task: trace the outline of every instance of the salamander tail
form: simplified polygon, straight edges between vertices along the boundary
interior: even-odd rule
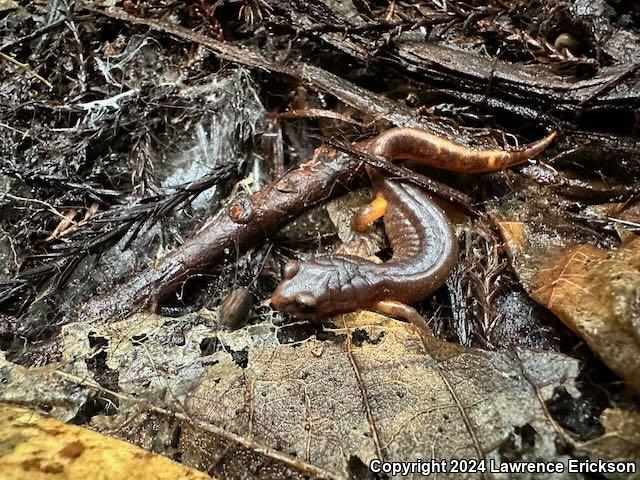
[[[514,157],[514,161],[516,158],[520,161],[516,163],[522,162],[534,157],[546,149],[557,136],[557,132],[554,131],[545,137],[538,141],[530,144],[525,145],[521,147],[507,150]]]

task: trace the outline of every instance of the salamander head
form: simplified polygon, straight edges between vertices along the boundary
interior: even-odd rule
[[[328,259],[317,258],[306,262],[290,262],[285,266],[283,280],[278,286],[272,297],[272,305],[277,309],[297,318],[310,318],[323,317],[351,310],[352,295],[339,285],[340,276],[337,270],[342,267],[332,262]]]

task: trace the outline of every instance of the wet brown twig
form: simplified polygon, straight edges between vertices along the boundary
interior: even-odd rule
[[[41,36],[57,28],[65,23],[65,19],[59,19],[54,22],[37,29],[30,33],[14,40],[6,43],[0,46],[0,51],[5,52],[11,49],[16,46],[32,40]]]
[[[143,25],[162,33],[174,36],[182,40],[200,45],[213,53],[220,58],[246,67],[285,75],[302,83],[315,90],[329,94],[346,104],[377,120],[384,120],[397,126],[422,128],[432,133],[445,136],[463,145],[471,145],[474,140],[469,130],[460,127],[456,128],[430,119],[420,118],[414,110],[383,95],[375,94],[321,68],[302,62],[291,61],[286,65],[270,60],[255,52],[213,39],[180,26],[152,19],[136,17],[118,9],[102,10],[84,6],[85,9],[94,13],[133,24]]]
[[[229,202],[228,207],[223,209],[182,245],[126,283],[106,295],[92,299],[82,307],[81,318],[91,323],[111,320],[144,309],[154,309],[159,301],[168,296],[193,275],[208,270],[226,258],[234,258],[239,253],[271,236],[292,219],[315,206],[347,190],[359,176],[363,165],[348,155],[321,148],[316,151],[313,159],[300,165],[258,192],[249,196],[242,194],[235,197]]]

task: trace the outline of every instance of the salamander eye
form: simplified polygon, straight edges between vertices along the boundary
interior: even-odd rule
[[[300,293],[296,295],[294,300],[297,308],[301,313],[309,313],[313,312],[317,302],[315,297],[308,293]]]
[[[300,266],[299,262],[295,261],[291,261],[286,264],[284,268],[284,272],[283,273],[284,279],[291,279],[298,271]]]

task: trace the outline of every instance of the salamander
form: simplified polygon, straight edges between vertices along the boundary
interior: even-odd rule
[[[421,334],[427,334],[428,328],[423,318],[409,306],[427,296],[442,285],[457,261],[457,238],[448,217],[427,193],[405,182],[389,179],[371,168],[367,168],[375,195],[374,200],[353,217],[354,230],[363,231],[374,221],[383,216],[385,229],[392,251],[392,258],[381,264],[358,257],[346,255],[319,256],[303,262],[293,261],[285,265],[282,283],[278,285],[272,297],[272,303],[277,309],[299,318],[325,317],[362,309],[374,310],[404,318],[417,325]],[[516,149],[504,150],[479,150],[463,146],[421,130],[410,128],[393,128],[381,134],[368,144],[367,151],[390,161],[405,159],[456,172],[470,173],[495,171],[523,163],[545,149],[555,137],[555,132],[536,142]]]

